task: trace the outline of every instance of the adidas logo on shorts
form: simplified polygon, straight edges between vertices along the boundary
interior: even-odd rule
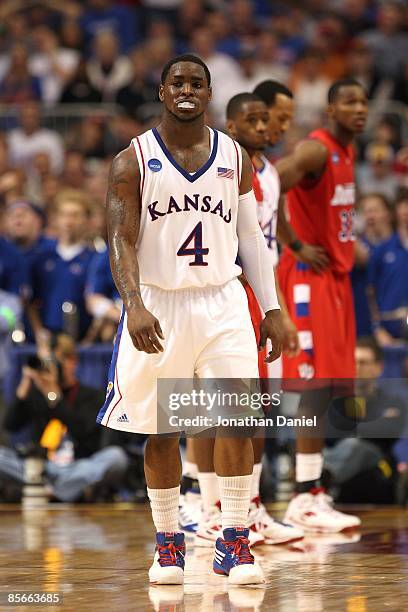
[[[118,416],[117,422],[124,422],[129,423],[129,421],[128,417],[125,412],[124,414],[122,414],[119,418]]]

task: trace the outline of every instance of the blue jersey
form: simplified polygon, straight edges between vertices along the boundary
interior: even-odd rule
[[[86,288],[86,294],[100,294],[114,301],[120,299],[120,296],[113,279],[110,266],[109,255],[109,251],[105,250],[104,252],[95,254],[89,267]]]
[[[28,290],[28,273],[26,264],[22,255],[15,245],[3,237],[0,237],[0,289],[18,296],[23,297],[27,296]]]
[[[390,239],[384,242],[373,250],[369,266],[369,283],[375,287],[376,299],[381,315],[384,315],[402,307],[408,307],[408,250],[402,243],[397,232]],[[402,332],[402,325],[406,325],[406,319],[401,320],[382,320],[381,324],[389,333],[395,337],[400,337]]]
[[[76,305],[79,318],[79,337],[82,338],[85,334],[91,321],[91,317],[86,310],[84,296],[85,287],[88,270],[93,253],[90,249],[85,248],[77,255],[69,260],[65,260],[58,254],[56,242],[47,245],[36,254],[31,270],[33,297],[39,304],[41,323],[48,329],[54,332],[64,331],[64,318],[62,306],[65,302],[70,302]]]

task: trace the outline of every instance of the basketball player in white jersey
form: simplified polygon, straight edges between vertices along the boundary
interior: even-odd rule
[[[157,420],[157,379],[165,378],[257,378],[258,372],[256,340],[249,316],[245,292],[237,278],[242,270],[235,262],[238,253],[244,271],[265,314],[261,325],[260,348],[270,339],[273,345],[268,360],[276,359],[281,351],[283,333],[271,258],[256,216],[256,203],[252,188],[252,164],[247,154],[231,138],[204,125],[204,113],[211,99],[210,74],[205,64],[196,56],[184,55],[170,60],[163,70],[159,94],[164,108],[160,124],[132,141],[131,145],[116,157],[111,168],[107,201],[108,227],[112,272],[124,304],[111,364],[106,402],[98,415],[98,422],[115,429],[149,434],[145,454],[145,472],[156,535],[156,554],[148,575],[152,583],[179,584],[183,582],[185,546],[184,535],[178,531],[178,508],[181,471],[178,434],[159,435]],[[216,541],[213,569],[218,574],[228,576],[231,584],[263,583],[263,572],[249,551],[247,520],[253,464],[251,439],[230,437],[220,428],[215,443],[214,458],[221,498],[223,536]]]
[[[257,214],[267,245],[271,252],[273,265],[278,264],[278,253],[276,241],[277,218],[280,193],[280,184],[277,171],[264,155],[264,151],[269,141],[269,124],[273,123],[275,129],[271,130],[271,137],[275,145],[291,123],[285,119],[284,125],[278,129],[281,109],[278,110],[279,117],[275,117],[272,110],[270,118],[266,105],[257,95],[249,93],[235,95],[229,102],[227,108],[227,132],[249,153],[253,166],[253,182],[257,203]],[[257,431],[257,436],[253,438],[254,462],[254,470],[251,485],[251,502],[247,526],[250,528],[250,541],[252,546],[263,544],[282,544],[303,538],[302,530],[278,522],[268,515],[265,507],[260,501],[259,491],[264,445],[264,437]],[[220,514],[218,506],[219,497],[218,484],[212,461],[212,440],[198,438],[193,441],[203,508],[203,513],[197,527],[195,546],[211,546],[220,531]],[[286,352],[295,355],[299,349],[298,345],[297,330],[289,316],[282,296],[280,296],[283,323],[285,331],[284,346]],[[263,356],[259,361],[259,372],[262,379],[281,378],[280,359],[265,365]],[[253,323],[262,318],[258,305],[251,289],[246,282],[246,289]],[[277,93],[287,96],[285,108],[291,117],[293,113],[292,95],[283,85],[276,83]],[[275,367],[272,371],[266,365]]]

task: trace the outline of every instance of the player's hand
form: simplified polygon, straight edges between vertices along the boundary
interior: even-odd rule
[[[294,254],[297,259],[303,263],[307,264],[312,267],[313,270],[318,273],[322,272],[329,264],[329,259],[325,251],[322,247],[308,244],[304,243],[299,251],[295,252]]]
[[[272,349],[264,362],[270,363],[278,358],[281,354],[283,346],[284,335],[284,331],[281,313],[281,310],[271,310],[267,312],[260,326],[260,335],[259,350],[261,350],[265,347],[268,337],[272,343]]]
[[[283,317],[284,334],[283,349],[284,354],[289,357],[296,357],[300,352],[300,347],[299,342],[298,331],[295,325],[292,320],[288,317]]]
[[[133,343],[137,350],[145,352],[149,354],[162,352],[163,348],[158,338],[165,339],[159,322],[157,318],[145,308],[143,308],[128,312],[127,321],[127,327]]]

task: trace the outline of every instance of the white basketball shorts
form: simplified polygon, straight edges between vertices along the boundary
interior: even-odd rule
[[[127,329],[127,318],[124,314],[119,325],[110,368],[106,400],[98,415],[97,421],[110,428],[131,432],[149,434],[157,433],[157,380],[161,378],[171,379],[214,378],[258,378],[257,346],[248,308],[246,293],[238,279],[234,279],[219,287],[191,288],[171,291],[145,285],[141,287],[142,298],[146,308],[159,320],[164,336],[163,353],[149,354],[135,349]]]

